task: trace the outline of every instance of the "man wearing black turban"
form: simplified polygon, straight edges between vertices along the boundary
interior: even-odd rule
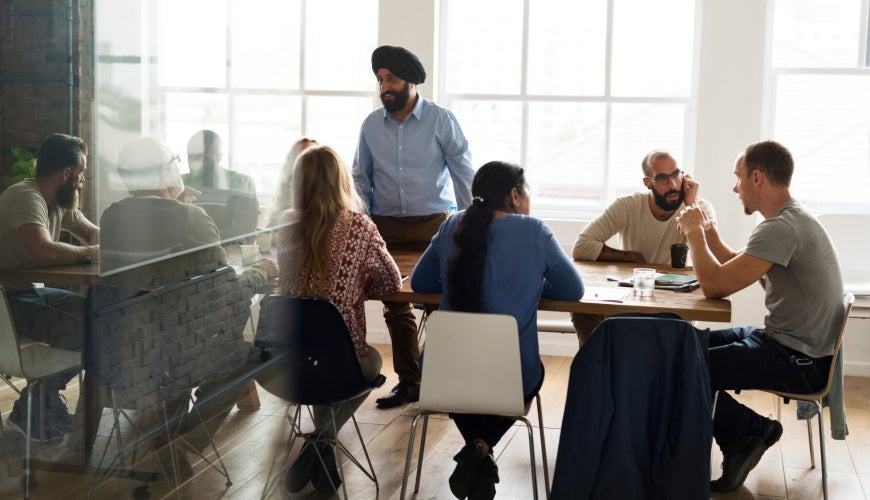
[[[384,106],[370,114],[363,123],[352,170],[357,191],[366,202],[370,214],[389,249],[424,249],[452,210],[467,208],[471,202],[470,186],[474,173],[467,141],[454,115],[448,110],[422,97],[416,87],[426,81],[426,72],[418,58],[408,50],[394,46],[381,46],[372,53],[372,69],[378,81],[380,99]],[[388,396],[376,400],[379,408],[390,408],[418,400],[420,379],[419,350],[416,333],[416,320],[410,303],[385,302],[384,315],[391,338],[394,369],[399,378],[399,383]]]

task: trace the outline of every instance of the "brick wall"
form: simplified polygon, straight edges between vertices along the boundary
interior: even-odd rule
[[[94,151],[93,122],[94,88],[94,0],[0,0],[0,171],[5,174],[13,162],[10,147],[23,147],[36,151],[43,137],[54,131],[78,136],[88,141],[89,151]],[[93,191],[86,187],[82,204],[87,214],[93,203]],[[70,31],[72,35],[72,55],[70,56]]]
[[[242,286],[232,268],[224,268],[203,276],[190,279],[150,292],[138,295],[117,287],[97,286],[90,291],[93,309],[91,331],[95,338],[95,365],[103,380],[116,390],[120,406],[133,409],[146,409],[161,401],[171,401],[190,393],[192,388],[229,374],[243,367],[251,354],[252,344],[243,340],[243,331],[250,314],[250,302],[253,291]]]

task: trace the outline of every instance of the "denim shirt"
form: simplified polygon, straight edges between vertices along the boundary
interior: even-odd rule
[[[388,216],[418,216],[442,212],[457,208],[464,209],[471,203],[470,188],[474,173],[467,141],[455,117],[450,111],[431,102],[418,95],[418,102],[403,123],[399,123],[383,108],[374,111],[363,122],[352,168],[353,176],[357,191],[366,203],[370,214]]]

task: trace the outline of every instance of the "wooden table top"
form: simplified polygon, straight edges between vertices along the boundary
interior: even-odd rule
[[[587,294],[579,301],[564,301],[542,298],[539,304],[539,310],[567,312],[575,312],[610,315],[622,312],[639,312],[644,313],[673,312],[688,320],[723,322],[731,322],[731,302],[727,299],[706,299],[700,288],[688,293],[657,289],[652,297],[635,297],[629,288],[621,287],[615,282],[605,279],[609,275],[625,278],[631,277],[633,269],[639,265],[634,263],[573,261],[587,288]],[[420,294],[413,291],[408,278],[403,283],[401,291],[383,299],[432,304],[440,304],[440,294]],[[400,269],[401,274],[410,276],[422,251],[396,251],[392,253]],[[629,293],[623,302],[615,302],[596,300],[593,292],[599,290],[607,291],[623,290]],[[691,274],[691,269],[683,270],[674,270],[666,266],[652,266],[661,273]]]
[[[731,322],[731,302],[727,299],[707,299],[699,289],[688,293],[657,289],[652,297],[634,297],[630,292],[622,303],[595,300],[594,293],[588,293],[579,301],[563,301],[541,298],[539,310],[587,313],[609,315],[624,312],[673,312],[688,320]],[[0,268],[0,281],[27,283],[33,282],[65,286],[88,286],[99,282],[99,263],[59,266],[23,266],[15,268]],[[574,261],[575,265],[583,278],[588,291],[604,289],[618,289],[631,292],[629,288],[619,287],[615,282],[605,280],[608,275],[630,277],[637,264],[624,263]],[[400,292],[381,299],[429,304],[440,304],[440,294],[420,294],[411,290],[410,279],[405,279]],[[393,255],[403,275],[410,276],[422,251],[394,251]],[[690,274],[691,270],[673,270],[666,266],[653,266],[658,271]],[[228,246],[228,254],[233,255],[233,249]]]

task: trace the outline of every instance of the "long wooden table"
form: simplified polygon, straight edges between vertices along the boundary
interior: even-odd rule
[[[542,298],[539,303],[539,310],[586,313],[609,315],[625,312],[653,313],[658,312],[674,312],[689,321],[731,322],[731,302],[727,299],[706,299],[698,289],[688,293],[669,290],[655,290],[653,297],[636,297],[629,293],[627,298],[622,302],[596,300],[594,294],[588,293],[579,301],[564,301]],[[595,262],[576,261],[573,263],[582,277],[587,288],[600,289],[616,288],[630,292],[631,288],[619,287],[617,283],[606,279],[608,275],[626,278],[631,276],[636,263]],[[440,304],[440,294],[423,294],[412,291],[408,278],[403,283],[401,291],[381,299],[393,301],[403,301],[427,304]],[[392,254],[398,265],[402,275],[410,275],[420,256],[421,251],[394,251]],[[691,270],[673,270],[666,266],[654,266],[658,272],[691,274]]]
[[[727,299],[706,299],[700,289],[687,293],[657,289],[652,297],[635,297],[631,294],[621,303],[596,300],[593,294],[588,294],[579,301],[561,301],[542,298],[539,306],[540,310],[610,315],[622,312],[673,312],[688,320],[719,322],[731,322],[731,302]],[[59,266],[24,266],[16,268],[0,268],[0,282],[43,282],[49,284],[85,287],[100,282],[99,264],[90,264]],[[574,264],[582,276],[587,287],[598,288],[617,288],[618,284],[605,278],[609,275],[629,277],[636,264],[622,263],[574,261]],[[408,278],[403,282],[402,289],[397,293],[381,299],[429,304],[440,304],[440,294],[423,294],[412,291]],[[393,255],[403,275],[410,275],[420,255],[421,251],[394,251]],[[672,270],[666,266],[656,266],[659,272],[691,273],[687,271]],[[232,250],[227,253],[233,255]]]

